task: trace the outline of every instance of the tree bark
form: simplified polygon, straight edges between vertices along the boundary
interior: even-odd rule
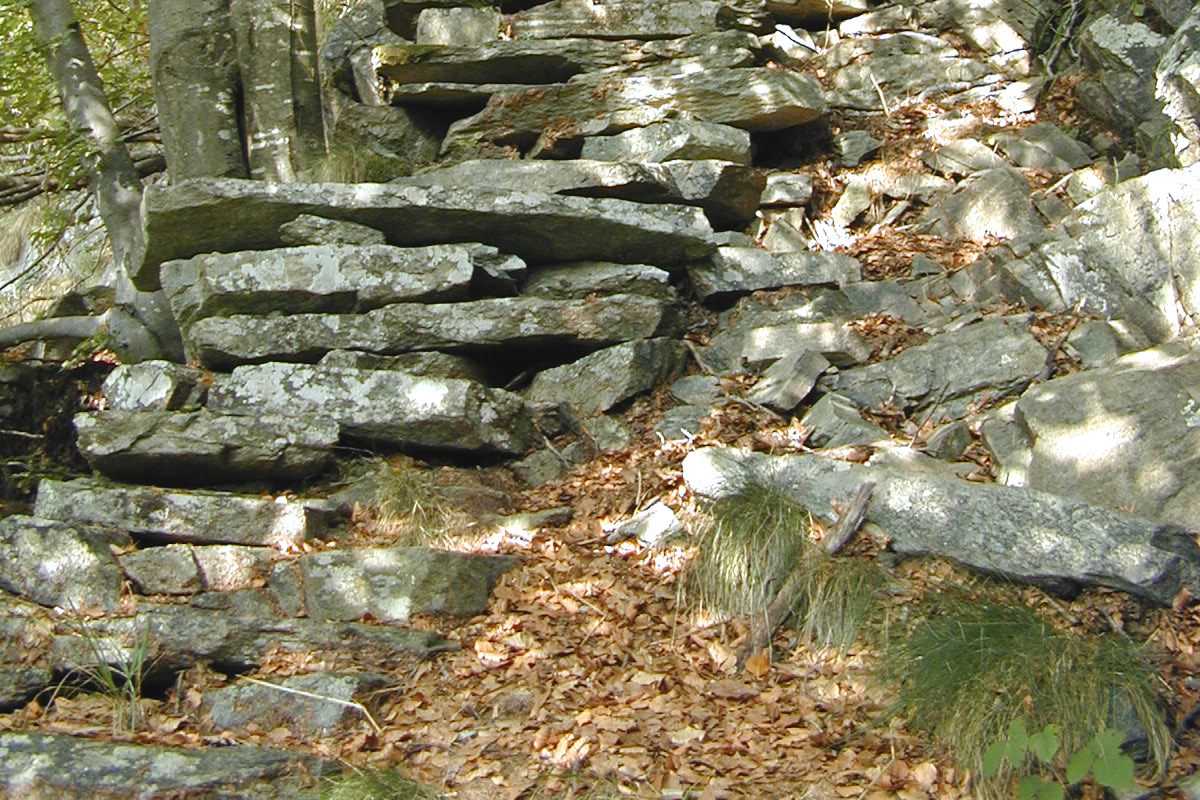
[[[119,355],[126,360],[142,360],[155,357],[184,358],[180,333],[161,292],[143,292],[135,289],[129,278],[131,265],[139,263],[146,249],[141,217],[144,188],[124,143],[69,0],[34,0],[28,5],[36,38],[46,52],[47,61],[70,125],[87,143],[90,149],[85,163],[90,187],[111,242],[117,278],[116,302],[144,327],[121,325],[111,331]]]

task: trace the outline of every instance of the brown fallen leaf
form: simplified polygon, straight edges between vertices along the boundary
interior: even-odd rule
[[[771,664],[767,650],[761,650],[748,658],[744,666],[745,672],[758,678],[763,678],[770,672]]]

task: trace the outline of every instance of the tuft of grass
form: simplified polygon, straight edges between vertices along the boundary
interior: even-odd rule
[[[831,556],[810,539],[812,520],[808,511],[771,488],[754,485],[712,507],[712,523],[700,532],[697,555],[688,570],[687,591],[701,608],[713,613],[761,618],[785,582],[795,573],[801,582],[791,617],[803,636],[813,642],[845,652],[881,607],[880,598],[886,572],[873,560]]]
[[[438,794],[408,777],[401,771],[394,769],[365,769],[352,766],[340,776],[324,779],[319,794],[320,800],[438,800]]]
[[[406,457],[396,457],[382,464],[376,478],[376,491],[371,513],[376,529],[401,545],[445,546],[455,533],[468,529],[471,525],[450,501],[450,490],[437,484],[430,476],[430,471],[419,467],[413,460]]]
[[[78,667],[77,672],[83,676],[83,689],[93,689],[110,701],[113,707],[113,731],[137,732],[142,722],[143,685],[153,663],[149,620],[140,631],[132,631],[128,645],[113,649],[111,642],[104,640],[89,627],[82,623],[76,624],[76,633],[85,641],[93,663]],[[60,683],[54,692],[55,697],[63,690],[64,684]]]
[[[978,781],[986,748],[1007,735],[1009,723],[1022,716],[1034,732],[1053,722],[1061,729],[1062,751],[1069,754],[1082,750],[1102,729],[1114,727],[1117,717],[1135,718],[1147,737],[1150,763],[1161,773],[1170,754],[1171,734],[1161,711],[1152,669],[1140,649],[1129,639],[1115,635],[1089,636],[1058,630],[1025,605],[986,597],[971,597],[966,589],[928,595],[919,602],[915,624],[893,631],[878,677],[896,686],[899,693],[891,712],[908,718],[913,726],[928,733],[936,744],[955,752],[959,766],[977,777],[979,797],[1002,797],[1013,778],[1022,774],[1009,768],[987,781]]]

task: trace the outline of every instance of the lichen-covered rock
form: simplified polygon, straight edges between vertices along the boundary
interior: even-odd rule
[[[88,478],[79,478],[71,481],[41,480],[34,512],[48,519],[118,528],[153,540],[210,544],[220,543],[271,547],[287,551],[298,549],[302,544],[325,530],[325,515],[301,501],[282,497],[275,499],[213,491],[167,491],[159,488],[114,485]]]
[[[222,381],[209,393],[212,410],[246,414],[274,413],[302,419],[319,413],[335,420],[345,436],[362,441],[463,452],[512,455],[526,452],[535,440],[530,414],[519,396],[467,380],[416,376],[397,371],[317,367],[299,364],[269,363],[236,368],[230,377]]]
[[[626,399],[672,379],[682,368],[687,351],[680,342],[661,338],[628,342],[593,353],[572,363],[539,372],[524,395],[530,402],[570,402],[576,414],[587,417],[604,412]]]
[[[614,295],[587,302],[521,297],[495,298],[459,303],[391,305],[362,314],[298,314],[285,317],[208,317],[197,322],[188,330],[187,347],[202,364],[215,369],[268,361],[315,361],[334,349],[351,349],[380,354],[394,354],[412,350],[441,349],[482,353],[520,347],[561,346],[594,348],[636,338],[644,338],[671,333],[675,319],[666,301],[639,295]]]
[[[1191,12],[1168,42],[1156,70],[1156,97],[1162,104],[1164,113],[1172,122],[1171,141],[1175,159],[1180,166],[1189,166],[1200,160],[1200,8],[1193,7]]]
[[[661,162],[679,159],[690,160],[714,159],[741,164],[750,164],[750,136],[747,131],[729,126],[695,120],[668,120],[663,122],[630,130],[610,136],[586,138],[583,144],[582,158],[604,161],[630,161]]]
[[[219,414],[209,410],[190,412],[109,410],[96,413],[80,413],[74,419],[79,450],[94,470],[114,479],[175,486],[227,484],[243,480],[297,480],[316,474],[328,464],[339,435],[337,424],[317,410],[303,417],[285,417],[268,414],[252,416]]]
[[[78,612],[93,611],[116,612],[121,590],[121,571],[109,548],[108,539],[99,532],[75,523],[20,515],[13,515],[0,520],[0,588],[40,604]]]
[[[155,410],[175,411],[189,405],[202,402],[207,390],[201,370],[169,362],[156,360],[120,365],[109,374],[102,386],[107,409],[127,411]]]
[[[690,266],[688,272],[694,288],[703,300],[786,286],[810,286],[826,284],[840,285],[861,279],[861,266],[856,259],[845,255],[820,252],[772,253],[754,247],[721,247],[708,263],[700,263]]]

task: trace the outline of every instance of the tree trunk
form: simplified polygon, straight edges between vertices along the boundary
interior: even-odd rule
[[[70,126],[88,143],[89,151],[85,161],[90,187],[111,242],[117,278],[116,295],[117,313],[108,315],[110,321],[130,322],[129,316],[141,325],[117,324],[108,326],[120,357],[133,361],[156,357],[184,358],[180,333],[161,292],[137,291],[129,279],[130,267],[140,262],[146,248],[141,217],[143,186],[125,146],[69,0],[32,0],[29,9],[36,37],[43,48]]]

